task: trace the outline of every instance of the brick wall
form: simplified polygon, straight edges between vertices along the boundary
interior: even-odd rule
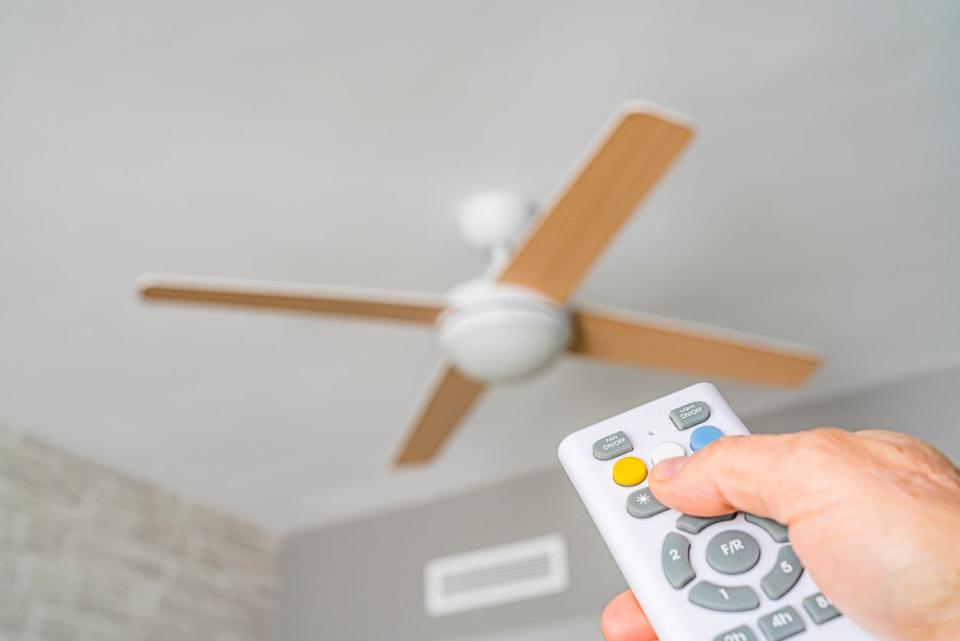
[[[0,430],[0,641],[265,641],[271,638],[278,588],[277,561],[280,539],[238,519],[11,430]]]

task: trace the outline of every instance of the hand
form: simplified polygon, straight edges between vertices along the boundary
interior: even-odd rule
[[[849,432],[824,428],[795,434],[724,437],[690,457],[663,460],[651,472],[650,487],[655,496],[670,507],[694,515],[709,516],[741,511],[769,517],[787,525],[794,550],[819,586],[840,611],[879,638],[894,641],[957,641],[960,637],[960,471],[935,449],[912,437],[888,431]],[[612,600],[602,616],[602,630],[607,641],[655,641],[655,634],[629,590]]]

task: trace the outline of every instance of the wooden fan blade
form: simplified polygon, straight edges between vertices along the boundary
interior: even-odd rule
[[[426,462],[433,458],[459,424],[466,416],[484,388],[483,384],[466,378],[450,365],[445,365],[433,383],[431,394],[419,411],[412,430],[394,464],[399,466]]]
[[[335,314],[426,323],[433,323],[444,306],[443,298],[426,295],[360,290],[347,288],[339,289],[300,284],[185,276],[146,274],[137,281],[142,298],[149,300],[160,300],[286,310],[303,312]]]
[[[539,291],[559,302],[566,301],[612,238],[656,184],[693,135],[692,128],[686,119],[650,104],[629,102],[590,151],[585,161],[544,211],[532,232],[520,246],[499,277],[499,281],[525,286]]]
[[[671,369],[701,375],[714,375],[754,383],[782,386],[796,386],[806,381],[822,362],[815,351],[797,347],[779,345],[766,339],[698,326],[689,323],[645,315],[583,310],[573,312],[575,336],[570,348],[571,352],[605,360],[651,367]]]

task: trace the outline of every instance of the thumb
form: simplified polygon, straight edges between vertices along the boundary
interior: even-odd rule
[[[819,429],[803,433],[774,435],[726,436],[689,457],[666,459],[653,468],[650,481],[651,490],[658,500],[679,511],[698,516],[712,516],[741,511],[772,518],[787,526],[808,511],[821,509],[834,495],[831,486],[837,475],[830,473],[841,466],[840,460],[853,435],[837,429]]]

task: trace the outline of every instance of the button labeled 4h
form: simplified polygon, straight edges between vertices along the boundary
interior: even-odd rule
[[[794,608],[787,606],[769,615],[760,618],[758,624],[769,641],[781,641],[800,633],[805,630],[805,626],[802,621],[799,614]]]

